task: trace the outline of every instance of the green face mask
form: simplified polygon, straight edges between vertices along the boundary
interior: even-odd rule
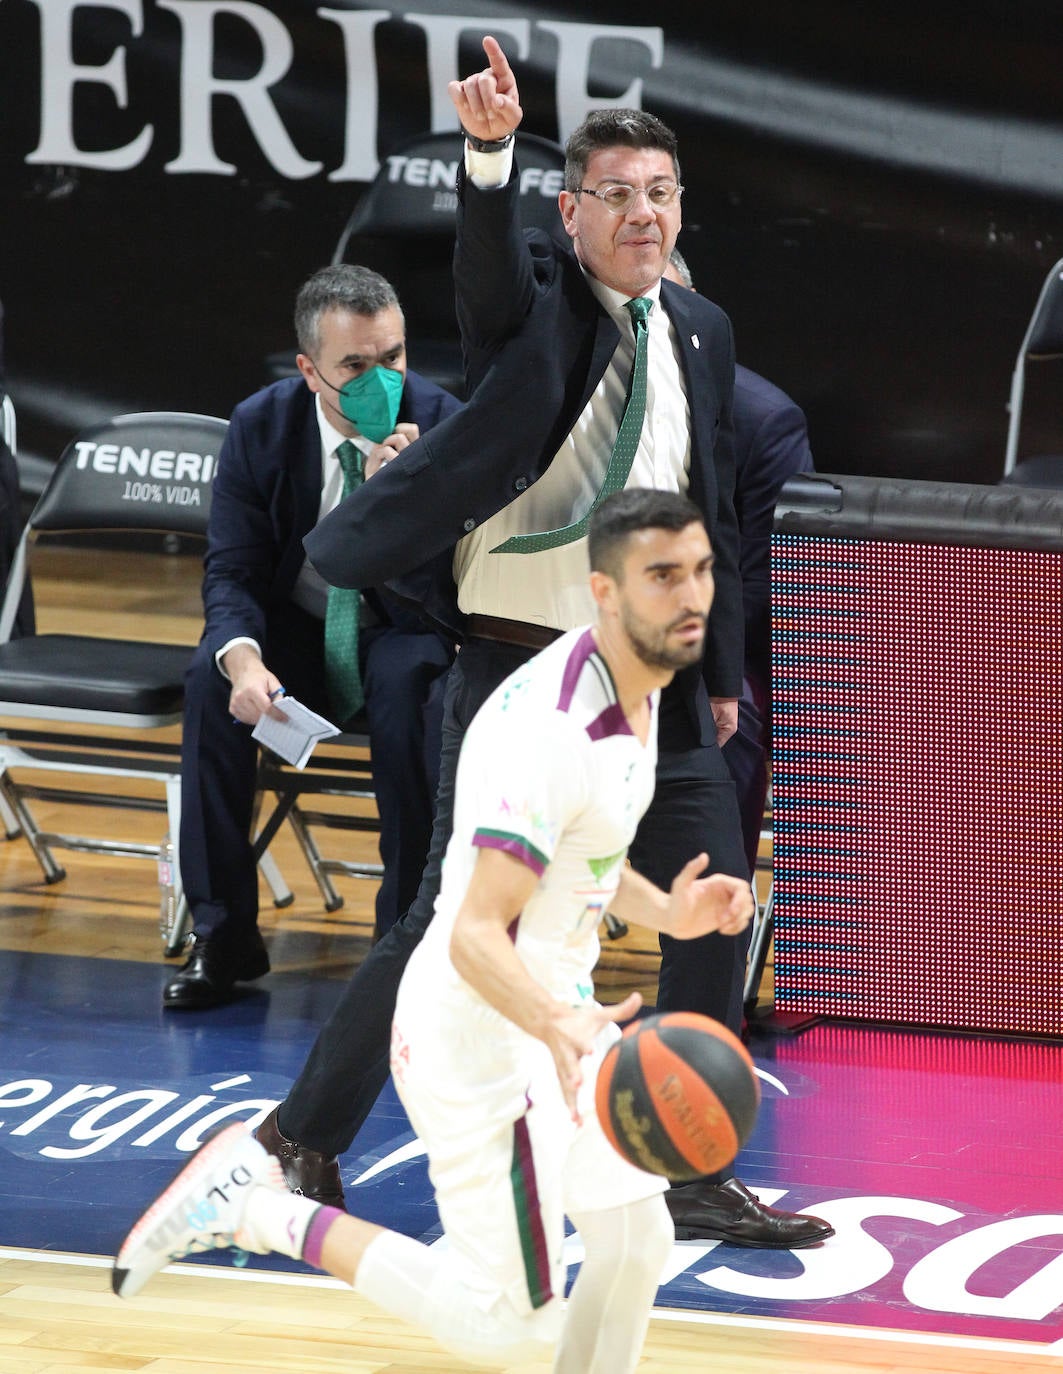
[[[315,371],[325,386],[330,386],[339,398],[339,413],[357,428],[358,432],[376,444],[382,444],[390,434],[394,434],[405,375],[391,367],[373,367],[340,386],[334,386],[315,364]]]
[[[394,431],[404,384],[404,374],[397,370],[376,365],[361,375],[349,380],[339,389],[318,374],[338,395],[338,404],[341,412],[370,442],[379,443]]]

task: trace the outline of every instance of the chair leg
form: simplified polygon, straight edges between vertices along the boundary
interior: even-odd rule
[[[181,803],[181,777],[174,775],[165,784],[169,828],[160,857],[160,884],[161,890],[160,931],[164,944],[164,955],[171,956],[181,952],[190,918],[190,914],[181,879],[178,847],[173,838],[180,835]]]
[[[611,940],[623,939],[628,933],[628,926],[611,912],[607,911],[603,916],[607,937]]]
[[[164,957],[174,957],[183,952],[188,931],[191,924],[191,914],[187,899],[182,892],[180,899],[170,905],[165,899],[160,918],[161,933],[164,941]]]
[[[52,884],[62,880],[66,877],[65,871],[55,860],[50,849],[41,836],[41,832],[28,808],[22,800],[18,787],[13,783],[8,772],[4,771],[0,775],[0,797],[8,810],[15,818],[17,827],[25,838],[38,862],[46,882]]]
[[[0,821],[3,825],[6,839],[11,840],[19,837],[22,831],[17,818],[4,797],[0,794]]]
[[[297,804],[292,804],[287,817],[297,840],[317,883],[323,899],[326,911],[330,913],[342,908],[345,899],[336,891],[329,875],[322,866],[322,856],[304,820]]]
[[[744,990],[744,1000],[747,1016],[755,1010],[774,929],[774,884],[772,876],[769,880],[768,893],[764,904],[756,913],[756,922],[748,953],[747,974]]]
[[[251,832],[254,837],[253,852],[259,871],[271,890],[274,906],[281,909],[294,903],[294,896],[269,850],[270,845],[294,800],[294,794],[284,794],[278,797],[278,803],[264,828],[258,826],[265,792],[260,784],[256,792],[252,816]]]
[[[294,901],[294,896],[271,853],[267,850],[258,858],[258,868],[270,889],[274,906],[278,908],[284,908],[290,906]]]

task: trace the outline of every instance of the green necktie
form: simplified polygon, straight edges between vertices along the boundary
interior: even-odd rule
[[[654,302],[646,297],[637,297],[624,303],[632,319],[635,341],[635,353],[625,406],[602,485],[587,513],[579,520],[565,527],[533,534],[513,536],[490,551],[525,554],[537,552],[571,543],[586,536],[590,516],[608,496],[625,487],[638,446],[645,416],[647,384],[647,348],[648,340],[647,319]]]
[[[356,589],[329,587],[325,624],[325,661],[327,689],[337,724],[341,725],[360,709],[364,701],[359,665],[358,646],[360,591]],[[343,473],[343,498],[363,483],[363,459],[361,453],[351,441],[344,441],[335,452]]]

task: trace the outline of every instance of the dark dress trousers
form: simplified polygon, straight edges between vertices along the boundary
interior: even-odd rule
[[[507,187],[485,192],[460,181],[455,276],[471,402],[392,463],[384,474],[342,502],[305,542],[309,556],[328,581],[344,586],[381,580],[460,634],[463,629],[450,570],[453,543],[517,497],[546,470],[599,383],[620,339],[616,326],[599,306],[567,244],[535,230],[523,235],[516,210],[517,171]],[[666,889],[683,865],[702,848],[711,854],[711,869],[747,876],[733,783],[717,744],[708,695],[738,697],[742,678],[742,616],[733,492],[732,420],[733,342],[727,317],[706,299],[664,280],[660,300],[675,325],[691,418],[690,494],[702,511],[716,555],[717,596],[708,628],[705,662],[680,674],[662,700],[657,793],[630,854],[637,868]],[[452,816],[454,776],[463,733],[485,697],[530,654],[529,650],[469,636],[448,678],[436,823],[424,877],[412,909],[373,950],[347,986],[278,1116],[283,1134],[325,1154],[348,1149],[386,1077],[390,1024],[398,981],[431,917]],[[663,941],[659,1007],[700,1010],[738,1026],[747,939],[712,935],[693,942]],[[411,549],[430,561],[413,568]]]
[[[292,696],[331,719],[324,683],[323,622],[292,603],[291,595],[304,560],[303,538],[318,522],[322,476],[321,441],[314,396],[301,377],[276,382],[240,404],[233,413],[214,483],[203,589],[206,627],[187,676],[182,753],[182,809],[180,867],[197,934],[238,944],[258,922],[258,882],[250,838],[257,750],[248,726],[233,723],[228,704],[231,687],[215,665],[215,653],[234,637],[246,636],[260,643],[264,660]],[[417,889],[430,836],[438,771],[444,675],[453,656],[451,644],[392,599],[369,591],[377,624],[361,632],[359,646],[375,787],[382,823],[380,847],[385,874],[377,900],[377,930],[387,929],[407,908]],[[432,383],[408,371],[399,416],[427,431],[461,404]]]
[[[770,589],[770,544],[775,508],[781,488],[791,477],[814,470],[804,412],[785,392],[755,372],[737,364],[735,371],[734,418],[736,470],[735,503],[741,535],[740,562],[745,620],[745,671],[736,732],[723,748],[723,755],[736,785],[747,860],[752,871],[756,861],[768,785],[767,755],[770,749],[770,662],[771,658]]]

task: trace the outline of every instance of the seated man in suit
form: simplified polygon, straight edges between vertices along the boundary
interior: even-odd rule
[[[787,479],[814,470],[804,412],[785,392],[755,372],[736,363],[733,414],[736,464],[735,505],[740,534],[740,569],[745,620],[745,665],[736,732],[723,748],[723,755],[736,785],[745,847],[751,873],[755,868],[768,788],[768,763],[771,747],[770,698],[771,639],[770,610],[770,544],[775,505]],[[665,276],[694,290],[691,271],[679,250],[674,248]]]
[[[338,265],[317,271],[301,288],[294,308],[300,376],[275,382],[236,407],[219,459],[212,500],[203,590],[206,628],[188,675],[182,753],[181,874],[194,921],[190,956],[163,989],[166,1008],[205,1008],[230,1000],[235,982],[261,977],[270,967],[258,926],[258,878],[250,839],[257,752],[250,731],[285,691],[343,727],[364,710],[372,745],[373,778],[381,821],[380,850],[385,872],[376,907],[377,935],[384,933],[414,899],[427,850],[438,778],[443,678],[453,656],[452,645],[382,591],[331,592],[305,560],[301,540],[339,500],[461,404],[448,393],[406,368],[404,316],[391,283],[364,267]]]

